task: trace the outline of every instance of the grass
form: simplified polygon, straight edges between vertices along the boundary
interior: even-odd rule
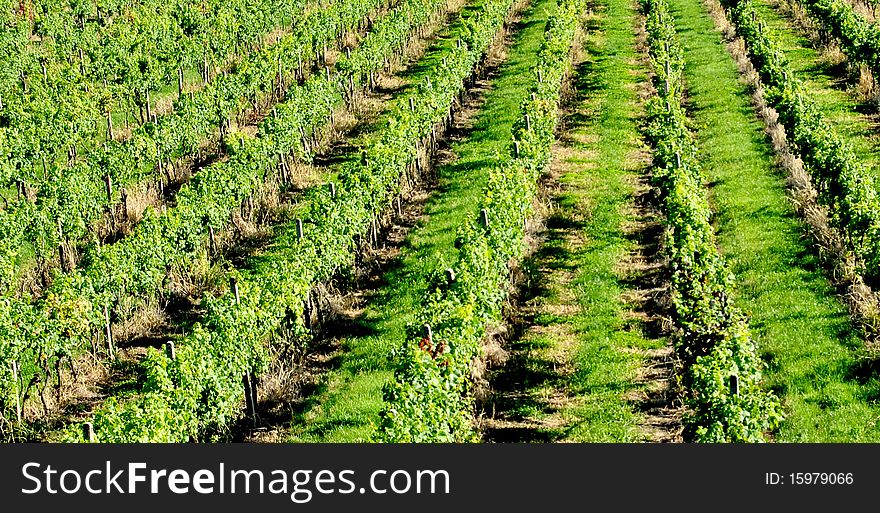
[[[760,17],[771,32],[771,36],[780,46],[789,62],[791,71],[799,78],[805,82],[805,86],[827,120],[834,126],[836,131],[852,146],[861,161],[865,163],[872,169],[880,169],[880,134],[864,114],[874,109],[855,97],[855,91],[847,92],[846,63],[837,64],[820,51],[814,48],[811,42],[802,31],[796,28],[791,18],[782,14],[782,8],[776,3],[780,0],[754,0],[753,3]]]
[[[454,241],[456,230],[468,217],[476,214],[475,207],[496,155],[503,150],[510,137],[510,130],[519,113],[519,102],[527,96],[528,81],[522,80],[533,63],[547,17],[555,7],[553,0],[535,0],[517,27],[505,60],[485,97],[485,103],[476,116],[473,127],[463,140],[452,144],[451,150],[458,157],[451,163],[438,168],[439,187],[426,205],[423,217],[404,242],[401,255],[384,273],[365,310],[341,341],[342,350],[318,390],[305,401],[301,412],[294,417],[289,439],[296,442],[352,442],[368,440],[374,431],[382,405],[382,388],[392,375],[391,351],[404,343],[406,325],[418,311],[429,273],[445,263],[451,263],[455,255]],[[412,82],[431,72],[431,64],[441,58],[443,51],[453,46],[462,23],[454,23],[418,64],[402,77]]]
[[[589,205],[580,235],[586,243],[572,255],[577,274],[571,285],[582,312],[571,321],[578,345],[574,360],[575,370],[569,385],[572,393],[582,398],[571,410],[579,421],[566,434],[567,439],[580,442],[609,441],[622,442],[642,439],[637,427],[642,417],[625,395],[643,387],[636,383],[638,368],[645,364],[641,351],[665,346],[665,340],[651,338],[640,324],[627,319],[629,306],[621,299],[629,276],[617,266],[622,256],[634,249],[636,241],[625,233],[624,226],[630,221],[636,175],[644,171],[644,164],[636,158],[641,146],[635,118],[640,114],[635,86],[645,79],[636,56],[633,26],[634,11],[630,0],[606,0],[604,44],[587,50],[595,57],[595,75],[584,77],[577,85],[588,109],[593,106],[592,116],[574,130],[575,140],[581,136],[586,143],[579,150],[583,157],[581,172],[569,174],[562,180],[570,189],[570,197],[560,204],[571,215],[577,216],[582,205]]]
[[[547,239],[526,266],[533,269],[535,313],[523,337],[511,345],[515,365],[496,379],[500,391],[512,392],[511,399],[502,400],[503,417],[515,421],[530,420],[526,428],[502,427],[488,431],[488,438],[498,441],[633,442],[646,438],[639,428],[642,416],[632,398],[646,387],[638,381],[639,368],[645,365],[644,350],[663,347],[667,342],[650,336],[644,326],[629,314],[632,307],[622,299],[630,278],[620,265],[638,242],[624,228],[631,220],[636,178],[645,168],[637,156],[642,147],[637,124],[640,108],[635,86],[646,79],[636,59],[633,4],[628,0],[606,0],[596,7],[597,20],[588,27],[585,48],[589,60],[579,67],[573,80],[577,91],[565,135],[557,150],[561,192],[553,198],[554,210],[548,220]],[[562,359],[563,371],[549,372]]]
[[[786,196],[782,172],[774,167],[770,144],[750,104],[749,92],[739,79],[738,71],[700,0],[668,0],[685,53],[685,73],[692,116],[697,127],[703,166],[709,180],[719,244],[732,266],[738,282],[738,304],[751,314],[751,328],[762,356],[768,365],[765,375],[766,384],[782,399],[786,417],[774,438],[781,442],[876,442],[880,439],[877,379],[862,366],[858,357],[861,340],[854,330],[846,308],[824,276],[814,251],[805,243],[804,229]]]

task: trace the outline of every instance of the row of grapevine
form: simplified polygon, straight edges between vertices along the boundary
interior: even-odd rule
[[[869,21],[862,15],[857,12],[851,2],[846,0],[798,0],[818,23],[819,29],[828,34],[838,41],[842,50],[851,61],[863,63],[869,68],[874,76],[880,76],[880,27]]]
[[[0,150],[7,158],[3,166],[4,177],[30,184],[45,166],[63,162],[71,148],[83,154],[107,139],[107,119],[111,112],[129,111],[128,106],[120,110],[116,104],[136,104],[144,117],[150,92],[177,83],[182,72],[219,57],[224,65],[234,55],[257,46],[268,32],[301,12],[305,4],[295,1],[265,0],[258,2],[214,0],[198,5],[182,1],[143,0],[114,15],[87,23],[88,16],[79,5],[69,6],[53,1],[35,2],[33,35],[17,27],[12,38],[6,40],[8,59],[0,60],[0,91],[3,125]]]
[[[563,82],[571,67],[571,51],[585,7],[584,0],[563,0],[549,19],[532,73],[534,77],[530,98],[522,103],[522,118],[514,125],[511,155],[492,168],[480,206],[480,215],[460,228],[456,241],[459,252],[458,262],[450,269],[436,272],[419,316],[422,322],[410,327],[408,340],[395,352],[396,368],[394,380],[387,385],[379,435],[381,440],[391,442],[459,442],[473,439],[473,402],[470,378],[471,365],[478,354],[488,324],[500,322],[509,287],[509,263],[523,257],[525,222],[532,213],[532,204],[538,190],[538,181],[550,161]]]
[[[341,1],[326,8],[307,15],[298,23],[296,31],[239,64],[232,73],[218,77],[198,93],[177,98],[173,114],[159,118],[157,123],[148,123],[137,130],[126,141],[110,143],[71,165],[50,166],[42,176],[29,178],[28,183],[37,183],[37,203],[23,196],[8,204],[0,213],[0,291],[7,291],[15,283],[20,255],[31,250],[40,260],[54,259],[62,246],[85,244],[86,259],[101,248],[94,232],[96,223],[118,202],[127,189],[146,184],[160,190],[173,176],[172,162],[196,156],[204,140],[248,105],[256,108],[261,98],[272,97],[274,91],[292,80],[290,76],[298,73],[300,67],[313,61],[314,56],[341,38],[344,33],[361,28],[369,14],[388,5],[393,0]]]
[[[341,78],[321,73],[312,77],[301,86],[291,86],[285,102],[274,109],[274,114],[260,124],[257,139],[240,134],[229,140],[230,157],[204,169],[179,191],[175,207],[161,213],[150,209],[131,235],[90,255],[86,265],[75,272],[57,276],[43,299],[32,303],[12,297],[0,303],[0,324],[6,331],[0,344],[0,396],[4,413],[9,419],[10,408],[23,402],[35,381],[59,380],[60,363],[86,350],[131,304],[164,293],[165,280],[172,270],[189,268],[200,259],[212,258],[211,233],[219,233],[237,213],[248,217],[252,208],[254,195],[269,181],[287,179],[285,170],[288,155],[303,153],[315,145],[332,120],[333,113],[342,102]],[[434,6],[424,0],[406,2],[408,12],[415,12],[415,4],[437,11],[442,4]]]
[[[791,73],[783,53],[761,21],[750,0],[723,0],[722,4],[735,26],[737,34],[745,41],[748,54],[761,80],[765,102],[779,114],[779,122],[785,128],[792,153],[801,158],[819,193],[819,202],[829,209],[829,223],[842,233],[848,250],[857,258],[858,271],[867,278],[875,280],[880,277],[880,199],[875,178],[871,172],[857,157],[852,149],[824,118],[801,80]]]
[[[288,343],[306,343],[311,336],[304,321],[312,287],[354,263],[358,240],[364,238],[380,214],[388,209],[400,192],[403,180],[410,180],[426,166],[424,156],[436,143],[436,134],[451,121],[451,112],[500,27],[511,4],[511,0],[488,0],[481,9],[464,20],[467,27],[457,45],[447,50],[444,59],[397,110],[390,116],[395,121],[384,128],[366,151],[361,163],[349,163],[340,171],[337,186],[309,189],[299,223],[292,223],[276,241],[271,252],[257,261],[255,269],[235,274],[235,287],[219,298],[206,298],[205,320],[179,343],[174,359],[153,350],[144,362],[148,379],[140,395],[127,401],[109,400],[92,416],[98,442],[128,441],[180,441],[200,437],[212,428],[221,428],[240,415],[243,375],[263,369],[272,339],[283,334]],[[68,438],[75,442],[81,435],[74,429]],[[430,2],[421,1],[426,8],[438,8]]]
[[[682,106],[683,94],[682,72],[684,64],[683,54],[675,33],[674,22],[665,0],[644,0],[649,53],[651,60],[653,84],[658,93],[647,103],[646,136],[654,148],[652,182],[659,189],[665,228],[663,249],[671,271],[672,318],[676,329],[674,340],[676,353],[683,366],[683,384],[688,391],[684,400],[689,410],[685,419],[686,437],[701,442],[758,442],[764,440],[764,432],[776,426],[781,418],[779,405],[775,397],[761,388],[761,363],[749,330],[747,316],[735,305],[732,296],[736,281],[716,245],[704,176],[700,169],[696,146],[687,125],[686,115]]]

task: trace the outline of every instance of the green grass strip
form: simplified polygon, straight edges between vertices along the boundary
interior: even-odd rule
[[[776,3],[781,0],[755,0],[753,4],[759,16],[770,30],[773,38],[784,52],[790,66],[790,71],[801,79],[827,121],[833,125],[840,136],[852,145],[853,149],[860,160],[874,169],[875,175],[880,171],[880,134],[872,125],[871,121],[862,114],[868,107],[847,92],[843,82],[836,77],[845,75],[845,64],[835,65],[822,55],[800,29],[796,28],[790,17],[782,14],[783,8]]]
[[[751,330],[768,365],[765,380],[782,401],[786,416],[774,439],[789,442],[863,442],[880,440],[880,411],[876,404],[878,380],[868,376],[860,366],[857,349],[862,343],[853,329],[847,310],[824,277],[813,250],[807,248],[802,227],[785,195],[784,178],[772,164],[771,146],[752,108],[746,87],[740,82],[739,73],[700,0],[668,0],[685,52],[685,73],[692,116],[698,126],[698,143],[707,175],[712,182],[712,198],[717,216],[718,240],[735,273],[739,286],[738,304],[751,315]]]
[[[557,210],[549,220],[550,238],[536,256],[539,265],[550,269],[546,302],[575,303],[575,315],[555,315],[545,312],[537,317],[538,324],[555,327],[532,335],[524,341],[536,347],[565,344],[564,338],[573,335],[575,343],[571,356],[573,371],[564,385],[572,399],[559,412],[564,422],[559,427],[547,429],[551,439],[579,442],[633,442],[645,438],[638,426],[642,417],[628,397],[645,386],[637,383],[638,368],[645,364],[642,350],[663,347],[666,341],[647,337],[640,322],[627,319],[628,306],[622,299],[628,277],[619,264],[637,243],[623,231],[630,221],[635,182],[645,165],[636,156],[642,148],[637,122],[640,112],[636,85],[646,79],[638,65],[633,24],[637,14],[630,0],[606,0],[594,10],[599,18],[596,26],[588,26],[585,48],[589,61],[580,67],[574,83],[577,90],[565,145],[572,150],[561,165],[571,171],[562,176],[563,193],[556,200]],[[571,281],[558,281],[571,269]]]
[[[529,83],[523,79],[534,62],[549,10],[556,3],[552,0],[537,0],[526,10],[506,59],[486,96],[486,102],[477,115],[469,137],[451,146],[457,160],[436,170],[441,183],[439,189],[428,202],[421,222],[406,238],[402,255],[381,278],[383,283],[371,298],[365,312],[356,320],[357,326],[343,341],[337,368],[329,371],[318,391],[306,400],[304,411],[294,418],[290,439],[296,442],[355,442],[368,440],[376,428],[383,403],[382,386],[392,378],[391,352],[406,336],[406,324],[419,309],[421,299],[427,287],[427,278],[440,262],[453,263],[456,253],[453,243],[457,227],[475,215],[475,209],[496,153],[504,151],[513,124],[519,117],[519,102],[526,97]],[[403,77],[412,83],[431,71],[430,63],[446,48],[453,45],[462,25],[456,22],[411,72]]]

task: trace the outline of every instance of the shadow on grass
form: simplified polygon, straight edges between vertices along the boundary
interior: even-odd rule
[[[544,389],[564,390],[569,384],[569,377],[557,371],[555,361],[542,355],[540,351],[550,346],[548,341],[523,338],[529,326],[544,326],[559,321],[555,316],[539,313],[525,313],[513,322],[513,332],[506,348],[510,357],[503,368],[493,371],[490,380],[492,389],[490,397],[478,405],[479,416],[505,420],[485,427],[482,434],[485,441],[504,443],[547,443],[562,440],[573,427],[521,424],[535,415],[549,415],[558,411],[558,407],[536,391]],[[566,248],[566,237],[568,233],[585,230],[589,225],[575,216],[577,202],[565,192],[560,192],[550,199],[558,207],[545,222],[546,228],[539,249],[523,261],[521,266],[526,276],[518,290],[518,303],[525,304],[531,301],[550,298],[553,292],[542,275],[542,270],[557,270],[572,271],[577,268],[577,256]],[[592,57],[575,68],[572,78],[574,93],[570,100],[571,105],[579,104],[605,87],[600,77],[603,60],[613,58],[592,45],[592,40],[587,40],[585,48]],[[595,122],[595,116],[574,111],[564,116],[560,123],[563,133],[558,137],[564,141],[567,132]],[[594,23],[590,30],[598,29]]]

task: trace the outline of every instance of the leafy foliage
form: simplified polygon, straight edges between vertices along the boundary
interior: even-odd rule
[[[686,115],[682,106],[682,72],[684,65],[683,53],[676,38],[674,23],[665,0],[644,0],[649,49],[653,73],[652,79],[657,93],[647,104],[648,116],[644,132],[654,148],[652,181],[659,190],[665,217],[665,242],[663,246],[672,274],[672,316],[677,331],[675,339],[676,351],[685,368],[684,384],[688,390],[687,401],[690,411],[685,421],[687,436],[700,442],[763,442],[764,432],[774,428],[781,419],[780,407],[775,397],[761,388],[761,363],[749,331],[747,316],[733,304],[734,277],[717,248],[711,222],[711,212],[693,138],[687,126]]]
[[[286,100],[275,109],[275,115],[261,122],[256,139],[238,133],[228,139],[230,158],[205,168],[178,191],[175,207],[162,212],[148,208],[133,233],[114,244],[88,252],[80,268],[70,273],[57,275],[43,297],[32,302],[25,298],[9,297],[0,302],[0,326],[4,326],[4,335],[0,340],[0,412],[8,418],[17,398],[25,397],[35,382],[57,381],[58,363],[64,358],[90,350],[94,340],[100,340],[106,326],[105,307],[111,322],[124,320],[131,304],[165,294],[168,275],[173,269],[186,268],[209,257],[211,228],[218,231],[229,224],[237,211],[246,209],[247,201],[267,179],[275,179],[281,155],[307,156],[313,139],[326,128],[334,109],[342,102],[341,77],[318,74],[301,85],[295,84],[288,89]],[[320,24],[337,27],[340,32],[323,30],[324,41],[311,32],[306,42],[295,36],[279,43],[261,57],[269,84],[276,78],[277,58],[295,59],[336,38],[349,28],[361,23],[355,16],[367,17],[383,0],[372,3],[352,0],[348,10],[340,3],[336,8],[323,11]],[[242,68],[241,84],[256,76]],[[11,362],[15,362],[19,368],[13,377]]]
[[[480,343],[486,335],[486,326],[499,321],[508,295],[510,264],[522,256],[525,221],[530,216],[540,177],[552,158],[550,148],[554,140],[561,87],[571,65],[570,53],[585,5],[581,0],[564,0],[548,21],[533,73],[532,97],[522,103],[523,117],[514,125],[510,156],[498,157],[498,165],[492,169],[480,206],[485,213],[458,229],[459,260],[452,268],[455,277],[450,282],[445,271],[437,271],[434,286],[422,305],[421,322],[410,326],[408,338],[394,354],[396,363],[395,380],[386,386],[379,439],[388,442],[460,442],[474,440],[471,364],[480,351]],[[427,336],[423,325],[431,326],[431,336]],[[498,12],[498,23],[505,13]]]
[[[306,322],[306,303],[313,286],[329,279],[343,269],[353,265],[358,241],[364,239],[374,218],[390,206],[399,193],[402,176],[417,172],[417,156],[429,147],[434,130],[448,122],[451,107],[498,28],[494,14],[500,4],[491,4],[476,14],[474,47],[463,44],[448,51],[444,62],[411,94],[413,109],[401,108],[368,151],[362,163],[349,163],[340,173],[334,196],[328,186],[309,189],[302,204],[303,238],[299,238],[295,223],[285,227],[276,240],[271,254],[257,260],[252,270],[233,273],[239,287],[239,301],[232,290],[218,298],[205,297],[205,320],[181,341],[174,361],[154,350],[143,365],[149,378],[140,393],[126,401],[112,399],[92,416],[98,442],[179,441],[203,438],[220,431],[240,416],[242,395],[241,376],[248,371],[260,372],[268,361],[273,339],[283,335],[286,343],[305,345],[311,338]],[[409,0],[400,9],[438,13],[443,5],[429,0]],[[413,35],[431,16],[412,16],[410,26],[396,25]],[[314,104],[284,105],[292,111],[313,112]],[[71,441],[80,441],[80,434],[74,429],[66,437]],[[388,52],[398,51],[398,45],[388,45]],[[358,76],[350,76],[360,88]],[[372,61],[379,67],[384,59]],[[271,133],[260,139],[272,140]]]
[[[0,155],[6,154],[6,167],[0,169],[0,186],[34,188],[37,201],[21,196],[9,201],[0,216],[0,291],[7,292],[14,281],[17,269],[16,260],[24,248],[32,247],[38,258],[49,261],[56,256],[60,244],[67,243],[94,249],[98,221],[119,204],[123,190],[167,182],[172,163],[197,156],[208,137],[223,133],[226,122],[249,107],[256,107],[282,84],[291,82],[298,67],[312,65],[317,54],[333,44],[345,33],[365,24],[368,14],[392,3],[388,0],[340,1],[298,17],[290,34],[237,62],[230,72],[218,75],[199,91],[175,98],[172,113],[138,126],[126,140],[104,142],[103,111],[96,119],[80,111],[58,116],[63,119],[90,120],[90,129],[76,128],[74,132],[92,134],[89,144],[78,144],[82,157],[73,159],[56,154],[77,143],[70,131],[48,121],[32,120],[24,124],[59,138],[55,149],[48,149],[30,137],[25,138],[18,125],[0,126]],[[82,91],[66,91],[64,101],[74,101],[85,96]],[[33,152],[25,158],[16,156],[14,148],[5,149],[3,143]],[[197,45],[186,54],[191,59],[201,60],[202,47]],[[282,16],[297,3],[289,2],[277,13]],[[112,196],[106,195],[105,182],[108,178],[113,185]],[[16,105],[7,105],[3,112],[12,117]],[[210,29],[218,45],[223,39],[216,29]],[[252,5],[255,16],[263,11]],[[46,98],[46,102],[57,103],[57,99]],[[38,94],[33,83],[31,96]],[[176,80],[178,70],[163,71],[173,73]],[[241,38],[248,32],[234,34]]]
[[[750,0],[723,0],[722,4],[735,24],[737,33],[745,41],[748,54],[760,77],[764,90],[764,99],[779,115],[779,121],[785,129],[792,152],[802,159],[819,193],[819,201],[828,209],[830,224],[843,233],[846,246],[855,258],[858,269],[866,278],[875,280],[880,277],[880,198],[874,176],[857,157],[852,149],[823,117],[801,80],[788,71],[789,67],[782,51],[762,22]]]

